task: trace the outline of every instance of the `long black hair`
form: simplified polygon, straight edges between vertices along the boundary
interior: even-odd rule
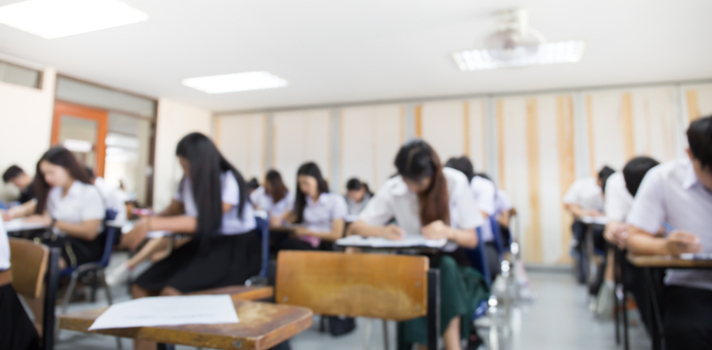
[[[369,196],[373,196],[373,194],[370,189],[367,183],[363,182],[356,178],[352,178],[347,181],[346,186],[347,191],[359,191],[363,188],[365,189],[365,193]]]
[[[704,170],[712,170],[712,116],[706,116],[698,119],[691,123],[686,133],[688,140],[689,148],[694,158],[700,161],[701,165]]]
[[[40,170],[40,162],[45,161],[60,166],[65,169],[74,180],[87,184],[91,184],[90,179],[84,167],[80,165],[74,155],[68,150],[61,146],[55,146],[46,151],[37,163],[36,174],[33,185],[35,195],[37,199],[36,210],[36,214],[42,214],[46,209],[49,190],[50,186],[46,181]]]
[[[265,189],[265,193],[272,196],[273,203],[277,203],[287,196],[288,190],[285,185],[279,172],[271,168],[267,173],[265,179],[265,183],[269,183],[270,187],[270,191],[268,193]]]
[[[465,174],[469,182],[476,176],[473,164],[472,163],[469,158],[465,156],[460,157],[454,157],[449,159],[445,165],[447,167],[458,170],[464,174]]]
[[[442,170],[442,166],[439,157],[429,144],[422,140],[418,139],[414,139],[405,143],[400,149],[394,162],[399,174],[404,178],[415,181],[419,181],[425,178],[430,178],[431,182],[430,187],[423,192],[418,194],[421,224],[424,226],[441,219],[445,224],[450,225],[449,201],[449,197],[446,179]]]
[[[248,189],[244,179],[240,172],[225,159],[211,140],[206,136],[200,133],[191,133],[182,138],[179,142],[176,149],[176,155],[186,159],[190,164],[190,177],[193,196],[198,212],[196,233],[202,236],[202,242],[206,242],[209,237],[220,229],[222,221],[222,202],[221,197],[222,191],[220,177],[223,172],[231,171],[237,181],[239,190],[238,203],[238,217],[242,218],[245,206],[249,203]],[[181,183],[185,180],[185,176]]]
[[[319,194],[328,193],[329,191],[327,182],[325,181],[319,168],[314,162],[308,162],[299,167],[297,174],[297,179],[301,175],[310,176],[315,178],[317,182]],[[297,216],[296,223],[303,223],[304,217],[304,212],[307,202],[307,196],[301,189],[297,181],[295,202],[294,204],[293,213]]]

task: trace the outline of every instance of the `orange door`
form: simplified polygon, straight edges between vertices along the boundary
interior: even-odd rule
[[[55,102],[51,139],[51,145],[61,145],[69,149],[81,163],[93,169],[97,176],[103,176],[106,147],[105,143],[107,132],[107,125],[108,115],[107,111],[60,101]]]

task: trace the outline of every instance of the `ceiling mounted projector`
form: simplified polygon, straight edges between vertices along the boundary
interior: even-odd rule
[[[529,26],[528,10],[520,8],[498,12],[496,16],[498,30],[486,37],[484,49],[458,51],[453,53],[453,58],[460,69],[464,71],[471,70],[479,70],[547,64],[571,62],[576,62],[581,59],[585,45],[582,41],[574,40],[555,42],[547,42],[543,35]]]

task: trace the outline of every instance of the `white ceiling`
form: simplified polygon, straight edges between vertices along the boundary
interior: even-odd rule
[[[60,73],[156,97],[166,97],[218,111],[238,110],[481,93],[712,78],[712,0],[596,0],[582,1],[560,0],[483,1],[443,0],[330,0],[206,1],[184,0],[123,0],[152,17],[146,22],[58,39],[48,40],[0,24],[0,52],[55,67]],[[449,55],[454,50],[479,47],[484,37],[494,29],[493,11],[523,6],[530,11],[530,24],[550,40],[584,39],[588,46],[580,63],[494,71],[460,72]],[[287,88],[211,95],[180,85],[183,78],[265,69],[288,80],[290,84]],[[1,6],[18,0],[0,0]]]

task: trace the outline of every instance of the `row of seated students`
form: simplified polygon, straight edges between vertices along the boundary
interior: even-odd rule
[[[599,233],[605,240],[603,247],[610,246],[619,249],[620,264],[625,276],[623,283],[636,299],[643,323],[650,334],[654,317],[647,306],[651,302],[647,288],[656,288],[647,282],[643,270],[635,267],[624,258],[627,253],[642,255],[678,256],[687,253],[712,254],[712,145],[712,115],[692,121],[686,133],[688,144],[685,158],[660,164],[650,157],[637,157],[630,160],[620,172],[599,176],[603,202],[592,200],[594,191],[590,185],[587,190],[575,189],[563,199],[566,205],[577,217],[605,215],[608,220],[604,231]],[[664,271],[656,271],[652,274],[654,282],[658,277],[663,287],[662,296],[658,301],[661,311],[667,349],[712,349],[712,323],[708,320],[712,312],[712,271],[676,269]],[[576,223],[573,229],[577,239],[583,234]]]
[[[441,320],[445,349],[460,349],[460,340],[468,338],[471,329],[470,320],[476,306],[475,297],[487,288],[480,274],[471,267],[463,249],[471,249],[479,244],[475,229],[485,226],[485,218],[495,211],[494,204],[484,207],[480,201],[496,202],[497,190],[492,184],[485,193],[473,192],[480,177],[443,166],[434,150],[424,141],[416,139],[403,145],[396,156],[394,163],[398,174],[386,181],[374,196],[364,184],[350,184],[348,198],[354,203],[350,207],[344,197],[331,193],[316,163],[307,163],[298,168],[296,192],[292,197],[277,172],[269,172],[262,190],[267,199],[255,191],[252,202],[257,207],[272,212],[272,225],[297,224],[294,236],[285,237],[277,245],[284,249],[318,249],[323,241],[332,241],[343,236],[344,219],[352,206],[360,214],[348,230],[346,234],[401,239],[407,236],[419,236],[431,239],[447,238],[449,242],[443,253],[430,256],[431,266],[441,270]],[[223,157],[210,139],[198,132],[186,136],[177,144],[176,153],[184,175],[169,206],[155,216],[143,217],[121,239],[121,245],[135,251],[145,242],[149,231],[166,231],[187,236],[167,255],[158,260],[132,283],[131,292],[134,298],[156,295],[178,295],[211,288],[244,284],[247,279],[258,274],[261,262],[261,247],[247,184],[241,174]],[[62,248],[62,266],[97,260],[99,252],[97,238],[102,229],[105,207],[99,191],[91,185],[87,174],[70,152],[61,147],[55,147],[46,153],[38,163],[34,189],[37,200],[28,212],[11,211],[12,218],[35,212],[34,220],[40,220],[62,233],[43,243]],[[425,319],[420,319],[404,323],[403,336],[407,343],[426,344]],[[136,349],[155,348],[155,344],[137,341]],[[3,326],[22,327],[3,317]],[[166,241],[161,239],[147,242],[158,247]],[[41,308],[32,308],[37,322]]]

